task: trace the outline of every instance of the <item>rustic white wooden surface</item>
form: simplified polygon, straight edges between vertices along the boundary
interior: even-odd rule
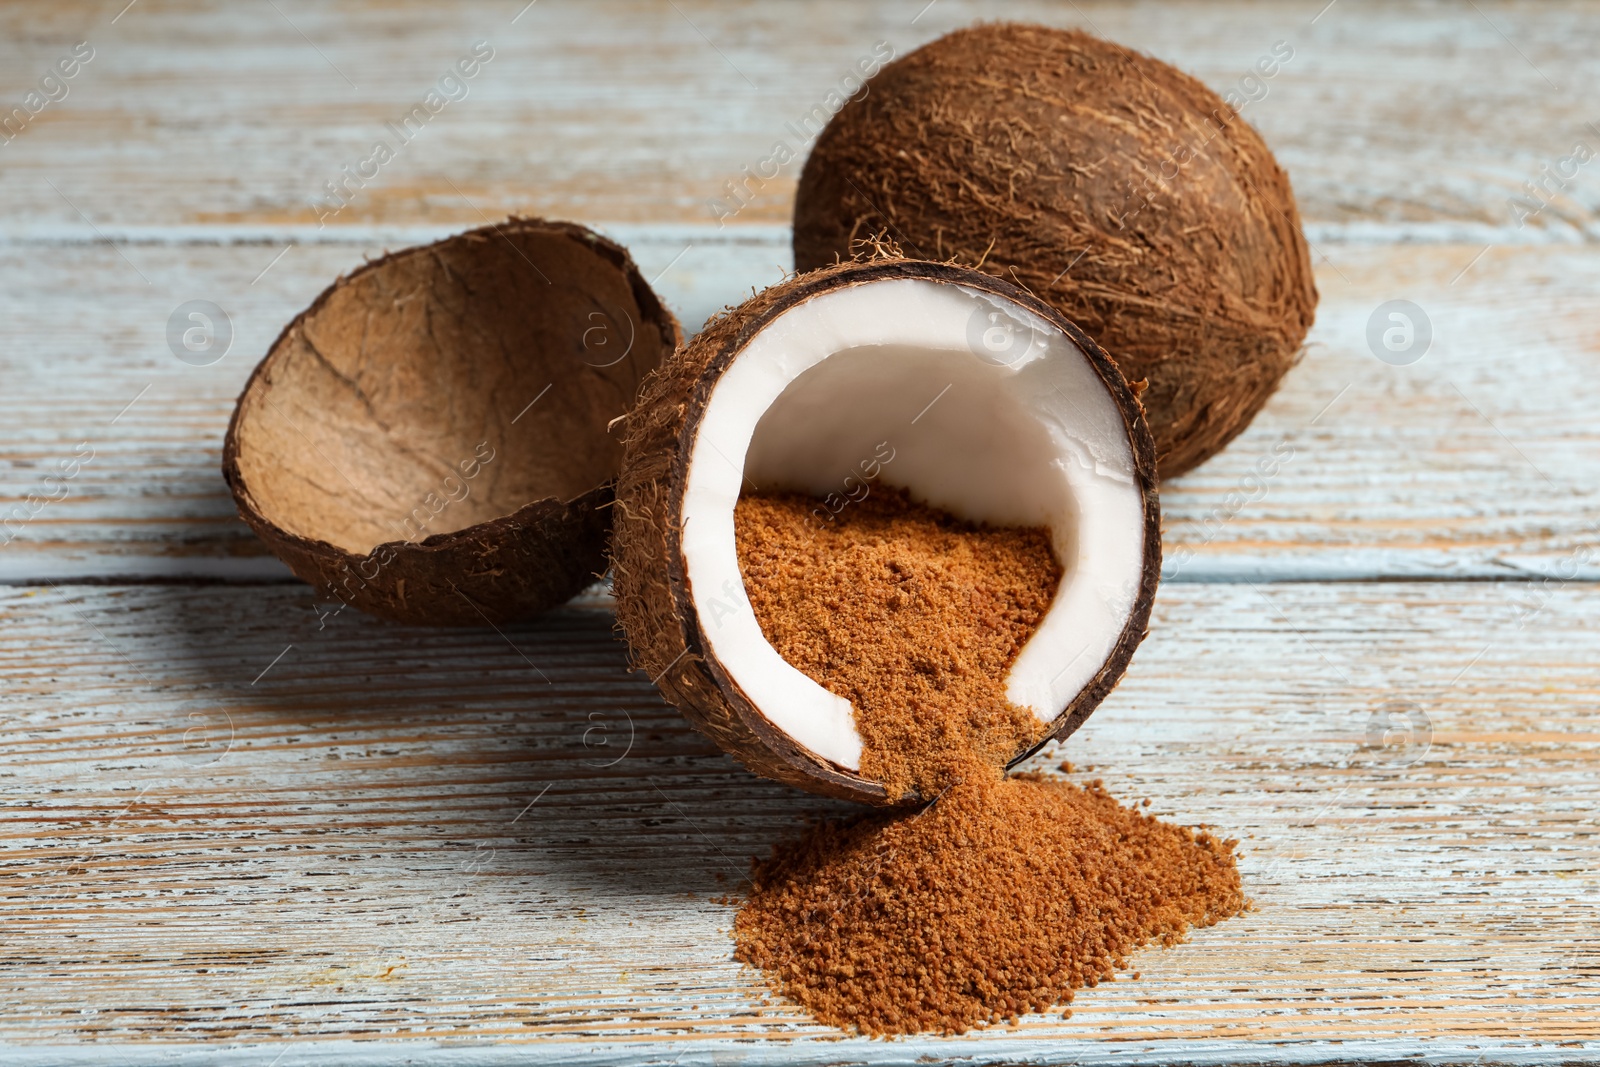
[[[82,39],[96,55],[0,156],[0,514],[13,509],[75,450],[94,457],[0,549],[0,1063],[184,1063],[228,1048],[241,1063],[1033,1062],[1074,1063],[1590,1062],[1600,1060],[1600,709],[1596,698],[1600,411],[1600,159],[1519,227],[1506,201],[1581,142],[1600,150],[1600,6],[1585,4],[1170,3],[1123,5],[560,3],[215,6],[120,0],[0,8],[0,114]],[[1226,92],[1280,39],[1295,55],[1245,109],[1291,171],[1315,251],[1323,300],[1307,356],[1257,422],[1229,451],[1164,491],[1169,569],[1152,635],[1122,688],[1058,755],[1166,816],[1245,837],[1244,875],[1258,908],[1171,951],[1140,954],[1141,978],[1082,993],[1072,1016],[951,1041],[837,1042],[731,962],[724,894],[754,855],[826,805],[749,776],[690,731],[626,665],[602,599],[499,634],[398,628],[318,607],[236,520],[217,470],[221,434],[237,388],[284,321],[361,258],[519,211],[581,220],[620,237],[689,326],[786,270],[791,166],[720,227],[708,205],[779,140],[879,40],[902,53],[949,28],[1000,15],[1089,27],[1174,61]],[[481,75],[323,229],[307,203],[481,39],[496,49]],[[168,349],[168,317],[195,298],[224,307],[235,338],[215,365],[187,366]],[[1414,366],[1380,363],[1365,340],[1369,316],[1393,298],[1422,307],[1435,341]]]
[[[297,588],[15,588],[3,595],[7,794],[3,894],[9,908],[0,1036],[11,1039],[276,1041],[298,1036],[539,1040],[559,1059],[599,1042],[615,1063],[632,1043],[706,1051],[739,1037],[826,1037],[729,960],[729,909],[715,902],[756,854],[821,805],[741,771],[660,704],[645,679],[627,675],[609,611],[571,610],[497,633],[399,628],[346,613],[320,628],[308,594]],[[1141,1042],[1165,1040],[1482,1042],[1592,1039],[1600,987],[1594,809],[1600,805],[1597,592],[1581,582],[1533,601],[1522,583],[1238,584],[1168,585],[1137,669],[1073,741],[1038,765],[1063,758],[1163,816],[1213,825],[1244,838],[1242,870],[1257,909],[1171,950],[1140,954],[1141,978],[1082,993],[1070,1022],[1031,1019],[1018,1029],[956,1043],[951,1052],[1006,1056],[1007,1041]],[[822,1043],[774,1055],[827,1061],[899,1054],[894,1045]]]
[[[301,2],[215,7],[141,0],[113,23],[124,3],[9,4],[0,15],[0,53],[10,102],[73,42],[87,38],[97,55],[35,128],[2,149],[12,223],[83,224],[48,179],[98,225],[315,224],[306,201],[410,107],[480,38],[496,50],[465,99],[448,105],[336,222],[473,224],[513,209],[609,221],[709,221],[704,204],[747,164],[753,169],[879,40],[901,53],[974,19],[1014,18],[1088,27],[1182,65],[1221,92],[1234,88],[1279,39],[1295,54],[1245,109],[1289,169],[1313,233],[1339,223],[1366,232],[1476,238],[1510,229],[1504,198],[1594,130],[1594,7],[1585,3],[1447,5],[1360,0],[1147,4],[1025,2],[1001,5],[943,0],[746,5],[508,0],[446,6],[415,0],[347,9]],[[1600,185],[1579,180],[1556,207],[1529,224],[1541,238],[1575,240],[1600,235]],[[786,223],[797,163],[772,183],[735,222]]]
[[[1170,579],[1283,580],[1385,576],[1496,578],[1540,574],[1600,576],[1600,561],[1579,551],[1594,542],[1600,490],[1594,475],[1600,451],[1600,333],[1595,330],[1594,293],[1600,289],[1600,261],[1587,246],[1496,247],[1450,284],[1481,246],[1331,245],[1329,265],[1318,273],[1323,299],[1307,356],[1253,427],[1223,455],[1165,489]],[[26,244],[0,245],[0,320],[6,323],[8,361],[0,418],[10,428],[0,510],[39,490],[41,476],[85,440],[96,450],[62,498],[41,511],[0,554],[0,578],[288,577],[237,518],[218,469],[222,434],[239,387],[278,330],[334,276],[361,263],[362,244],[298,246],[252,287],[251,280],[283,246],[178,244]],[[789,261],[785,234],[771,227],[743,235],[615,225],[606,228],[628,242],[668,298],[693,326],[745,287],[774,281]],[[174,359],[164,337],[172,309],[188,299],[210,299],[228,311],[236,332],[231,352],[214,366],[192,367]],[[1417,302],[1434,322],[1434,347],[1416,365],[1395,368],[1374,358],[1365,339],[1367,317],[1382,303],[1397,297]],[[1250,472],[1265,459],[1279,469],[1259,485]],[[165,287],[153,294],[121,254]]]

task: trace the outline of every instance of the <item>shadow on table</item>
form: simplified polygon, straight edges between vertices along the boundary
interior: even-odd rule
[[[411,628],[314,603],[306,586],[151,587],[139,593],[145,632],[164,634],[183,737],[168,737],[190,780],[208,779],[210,795],[232,783],[243,795],[269,788],[308,808],[331,831],[357,826],[374,847],[419,851],[419,861],[448,875],[515,872],[568,875],[590,886],[601,880],[622,893],[719,895],[747,874],[750,857],[763,854],[815,813],[854,810],[754,776],[717,749],[662,700],[646,677],[628,671],[626,649],[609,610],[574,606],[501,629]]]

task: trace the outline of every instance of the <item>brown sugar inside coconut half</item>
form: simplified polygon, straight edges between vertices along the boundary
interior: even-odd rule
[[[1165,63],[1083,32],[1019,24],[988,24],[953,32],[889,64],[827,124],[804,166],[796,193],[793,242],[796,268],[803,271],[850,257],[854,243],[884,232],[916,258],[960,261],[1024,285],[1077,324],[1109,352],[1129,380],[1150,383],[1141,397],[1154,436],[1162,478],[1180,475],[1216,453],[1249,424],[1297,358],[1318,302],[1309,255],[1289,180],[1257,132],[1205,85]]]
[[[604,571],[610,504],[622,448],[607,424],[629,408],[644,377],[680,341],[679,329],[621,247],[576,224],[516,219],[374,260],[328,289],[284,330],[243,390],[227,434],[223,469],[242,516],[292,570],[326,596],[387,618],[414,623],[484,625],[522,617],[563,603]]]
[[[1159,569],[1159,526],[1153,446],[1133,393],[1106,354],[1055,310],[1007,282],[960,267],[900,259],[840,265],[784,281],[716,320],[649,379],[627,423],[613,537],[616,608],[638,664],[695,724],[754,771],[820,793],[880,804],[891,800],[881,785],[860,775],[862,745],[849,704],[786,662],[767,641],[747,601],[735,540],[734,509],[745,487],[797,489],[825,495],[887,443],[895,455],[880,480],[965,520],[1048,527],[1063,577],[1049,608],[1007,673],[1007,699],[1038,716],[1040,743],[1075,730],[1117,682],[1145,631]]]

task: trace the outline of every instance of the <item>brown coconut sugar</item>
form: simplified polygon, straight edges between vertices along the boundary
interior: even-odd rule
[[[1187,926],[1208,926],[1240,911],[1244,903],[1230,842],[1168,824],[1117,803],[1097,782],[1085,788],[1036,776],[1003,777],[996,768],[978,766],[929,808],[915,815],[877,813],[819,824],[754,866],[749,895],[735,919],[736,958],[763,969],[770,983],[825,1023],[874,1035],[923,1031],[958,1032],[1070,1003],[1074,988],[1110,979],[1135,948],[1154,941],[1168,946],[1182,939]]]
[[[936,799],[921,810],[878,812],[818,823],[753,866],[750,887],[734,923],[735,958],[762,969],[771,985],[828,1024],[877,1036],[927,1031],[955,1033],[1070,1004],[1075,988],[1109,979],[1141,944],[1179,942],[1189,926],[1208,926],[1246,907],[1230,841],[1162,822],[1116,802],[1097,781],[1083,787],[1033,774],[1005,777],[1004,763],[1037,734],[1004,699],[1000,681],[1047,605],[1061,575],[1039,530],[979,528],[913,502],[903,493],[876,493],[818,530],[812,520],[817,501],[787,493],[749,497],[737,506],[736,527],[748,594],[765,634],[789,661],[832,691],[851,698],[864,740],[863,767],[925,795],[937,784]]]
[[[1048,608],[1061,577],[1046,527],[980,527],[911,500],[903,490],[878,490],[826,520],[817,519],[818,500],[795,493],[747,495],[736,505],[735,524],[740,561],[751,606],[769,643],[790,663],[830,691],[851,701],[863,747],[861,773],[899,800],[934,797],[952,782],[956,769],[972,758],[1001,767],[1039,738],[1045,726],[1032,712],[1008,701],[1003,677]]]

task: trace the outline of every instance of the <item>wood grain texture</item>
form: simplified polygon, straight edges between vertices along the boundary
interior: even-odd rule
[[[67,91],[0,147],[0,930],[0,1064],[246,1063],[639,1064],[1037,1063],[1111,1065],[1600,1063],[1600,894],[1597,525],[1600,161],[1586,161],[1522,220],[1511,202],[1584,145],[1599,150],[1600,20],[1592,3],[1171,2],[714,4],[552,0],[340,6],[107,0],[0,7],[0,124],[78,40],[96,48]],[[1294,54],[1243,109],[1292,174],[1324,296],[1307,355],[1253,427],[1224,454],[1163,491],[1168,579],[1127,681],[1057,755],[1163,816],[1239,835],[1254,912],[1134,961],[1142,976],[1082,993],[1071,1016],[955,1040],[839,1041],[732,962],[724,895],[762,851],[827,804],[750,776],[691,731],[626,664],[602,594],[504,634],[398,628],[316,603],[237,521],[217,469],[222,432],[240,384],[286,320],[361,259],[521,212],[585,221],[623,241],[688,328],[789,269],[788,205],[808,140],[797,124],[879,40],[901,54],[949,29],[994,16],[1086,27],[1171,61],[1227,93],[1281,40]],[[322,224],[311,204],[481,39],[496,51],[477,76]],[[207,367],[180,363],[167,340],[173,310],[190,299],[217,302],[235,330],[227,356]],[[1388,366],[1370,350],[1368,320],[1388,300],[1412,300],[1431,321],[1433,346],[1414,366]],[[782,140],[797,156],[719,225],[731,189]],[[46,479],[84,446],[93,453],[64,484]]]
[[[1588,411],[1600,336],[1583,291],[1598,260],[1589,250],[1398,246],[1335,248],[1317,278],[1323,297],[1305,356],[1249,430],[1215,459],[1163,489],[1168,577],[1220,580],[1303,578],[1431,577],[1518,578],[1600,576],[1600,498],[1593,472],[1600,468],[1600,440]],[[1432,347],[1412,366],[1391,366],[1376,357],[1368,335],[1384,304],[1409,300],[1432,329]]]
[[[1596,87],[1593,8],[1583,3],[1392,4],[1369,0],[1154,5],[922,2],[811,4],[802,15],[782,5],[544,1],[525,9],[526,0],[442,6],[418,1],[335,10],[304,2],[243,6],[143,1],[117,18],[122,3],[21,4],[0,12],[0,101],[10,108],[74,42],[87,39],[97,51],[68,92],[0,153],[9,205],[20,219],[95,224],[310,223],[323,184],[369,156],[373,146],[478,39],[490,41],[495,58],[363,189],[333,223],[444,223],[460,229],[512,211],[598,221],[710,222],[708,203],[785,141],[803,159],[805,139],[789,131],[881,40],[902,54],[948,30],[982,18],[1009,17],[1091,29],[1179,65],[1221,92],[1249,88],[1256,99],[1243,109],[1288,167],[1312,229],[1332,223],[1483,242],[1489,233],[1562,240],[1600,237],[1600,183],[1585,173],[1519,231],[1506,200],[1582,140],[1600,150],[1596,116],[1584,106]],[[738,221],[787,222],[798,159],[761,188]],[[1279,40],[1294,56],[1258,88],[1239,84]]]
[[[220,474],[221,442],[237,393],[280,329],[333,279],[389,247],[403,247],[431,236],[414,230],[374,234],[371,245],[271,243],[246,234],[240,243],[169,243],[147,235],[122,245],[27,241],[0,247],[0,312],[6,339],[0,363],[0,520],[15,516],[0,538],[0,580],[76,577],[287,579],[288,575],[238,519]],[[622,232],[648,276],[694,327],[749,285],[764,285],[781,277],[774,241],[697,233],[666,227]],[[169,337],[176,308],[192,300],[210,300],[223,308],[234,332],[230,350],[212,366],[191,366],[175,357]],[[93,453],[64,489],[43,480],[83,445]],[[26,506],[30,497],[60,496],[40,508]]]
[[[915,1049],[992,1060],[1085,1052],[1105,1042],[1191,1041],[1196,1059],[1233,1047],[1269,1059],[1295,1042],[1345,1042],[1353,1060],[1370,1041],[1476,1050],[1498,1063],[1495,1042],[1577,1043],[1572,1056],[1599,1052],[1600,950],[1592,936],[1600,863],[1593,811],[1600,798],[1594,587],[1575,583],[1530,604],[1528,588],[1500,583],[1168,586],[1130,676],[1076,737],[1038,764],[1063,760],[1161,816],[1243,837],[1243,874],[1256,908],[1173,949],[1139,953],[1140,978],[1082,992],[1068,1021],[1041,1018],[948,1044],[834,1042],[730,960],[729,908],[713,902],[806,813],[840,808],[751,776],[699,739],[625,664],[608,612],[575,608],[499,634],[402,628],[346,613],[319,624],[299,589],[51,587],[2,591],[5,802],[0,870],[7,934],[0,958],[0,1039],[20,1045],[365,1038],[537,1042],[555,1058],[630,1057],[635,1047],[733,1055],[739,1039],[782,1040],[790,1062],[895,1061]]]
[[[1600,433],[1590,412],[1600,409],[1600,341],[1591,312],[1600,261],[1583,246],[1474,247],[1463,245],[1335,246],[1317,276],[1324,297],[1306,356],[1249,431],[1216,459],[1163,488],[1168,580],[1293,580],[1307,578],[1597,576],[1599,489]],[[332,278],[384,247],[424,235],[373,233],[374,244],[167,243],[146,239],[116,246],[22,241],[0,246],[0,313],[9,343],[0,354],[0,516],[15,511],[55,465],[84,442],[95,451],[61,498],[10,529],[14,538],[0,549],[0,579],[288,578],[237,518],[219,472],[221,440],[237,391],[278,330]],[[744,235],[704,228],[613,226],[690,329],[752,287],[771,284],[789,264],[785,230],[775,227]],[[180,303],[208,299],[225,308],[236,331],[230,352],[214,366],[194,367],[177,360],[168,344],[168,320]],[[1413,300],[1431,320],[1434,344],[1419,363],[1401,368],[1378,361],[1367,344],[1367,320],[1388,299]]]

